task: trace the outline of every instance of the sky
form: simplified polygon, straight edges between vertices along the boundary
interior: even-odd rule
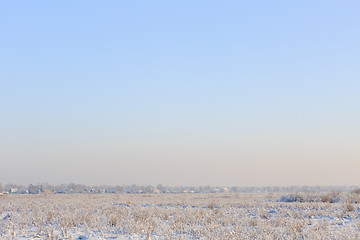
[[[40,183],[60,184],[65,183],[125,185],[129,184],[178,186],[182,185],[247,186],[326,185],[356,185],[360,184],[360,57],[360,1],[354,1],[155,1],[80,1],[3,1],[0,6],[0,182],[21,184]]]

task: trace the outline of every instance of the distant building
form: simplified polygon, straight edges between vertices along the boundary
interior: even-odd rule
[[[13,188],[9,190],[9,193],[12,194],[17,194],[18,193],[18,189],[14,188]]]
[[[112,193],[115,194],[116,192],[116,190],[114,189],[109,189],[104,192],[108,193]]]
[[[52,194],[53,193],[50,189],[46,189],[46,191],[45,189],[43,193],[46,194]]]
[[[155,188],[153,188],[152,190],[152,194],[153,193],[157,194],[160,193],[160,190],[159,190]]]

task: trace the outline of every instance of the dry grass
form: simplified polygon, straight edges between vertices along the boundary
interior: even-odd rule
[[[281,194],[231,194],[227,193],[219,194],[156,194],[152,195],[120,194],[88,195],[84,194],[64,195],[13,195],[3,196],[0,200],[0,239],[7,239],[74,239],[81,235],[93,239],[145,239],[155,238],[161,239],[255,239],[352,239],[360,234],[360,213],[356,201],[358,193],[343,194],[331,192],[319,194],[313,193],[298,193],[295,202],[280,202]]]

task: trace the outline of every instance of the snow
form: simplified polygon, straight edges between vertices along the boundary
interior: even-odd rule
[[[284,201],[294,197],[280,194],[217,193],[213,194],[98,194],[8,195],[0,198],[0,239],[128,239],[251,239],[255,238],[262,239],[321,239],[325,238],[352,239],[360,237],[360,208],[357,203],[359,196],[355,194],[337,194],[337,202],[328,201],[324,202],[319,199],[329,199],[320,194],[301,194],[298,201]]]

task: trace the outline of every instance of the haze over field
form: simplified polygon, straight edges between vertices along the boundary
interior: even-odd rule
[[[161,1],[110,1],[12,2],[0,3],[0,159],[1,167],[0,182],[25,184],[37,182],[99,184],[235,185],[358,185],[360,181],[360,138],[360,21],[358,1],[303,1],[299,2],[279,1],[242,2],[238,1],[183,1],[179,2]]]

